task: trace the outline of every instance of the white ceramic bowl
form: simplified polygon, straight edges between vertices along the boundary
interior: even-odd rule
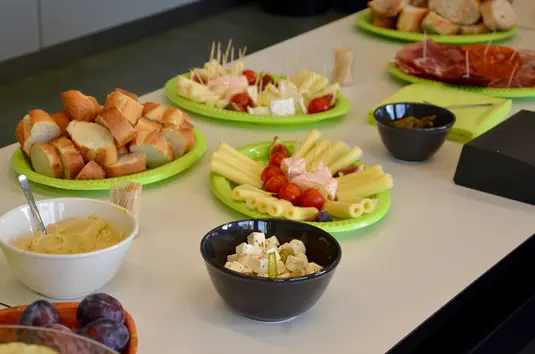
[[[104,219],[119,230],[128,236],[123,241],[109,248],[87,253],[71,255],[53,255],[33,253],[15,248],[10,243],[22,236],[27,236],[36,230],[29,206],[23,205],[8,212],[0,217],[0,245],[12,270],[21,282],[32,290],[47,297],[59,299],[71,299],[85,296],[97,290],[107,284],[116,274],[138,230],[139,225],[136,219],[129,211],[110,202],[79,198],[62,198],[45,200],[36,203],[46,225],[70,218],[96,216]]]

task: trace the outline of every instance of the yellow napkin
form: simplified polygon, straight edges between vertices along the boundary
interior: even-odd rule
[[[376,124],[373,113],[376,108],[384,104],[400,102],[420,102],[427,101],[438,106],[445,107],[451,105],[480,104],[485,103],[493,103],[492,107],[476,107],[457,109],[454,108],[450,110],[456,115],[456,122],[451,131],[447,139],[451,140],[466,143],[487,131],[500,123],[507,118],[509,112],[512,104],[512,100],[487,96],[470,92],[458,90],[451,88],[432,85],[418,84],[413,84],[404,87],[372,109],[369,113],[369,124],[374,125]]]

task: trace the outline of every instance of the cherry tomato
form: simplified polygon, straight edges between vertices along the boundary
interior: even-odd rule
[[[289,156],[288,155],[282,152],[276,152],[271,155],[269,163],[271,165],[280,166],[283,159],[285,159]]]
[[[272,165],[268,165],[263,171],[261,175],[261,179],[264,183],[268,181],[272,176],[279,175],[285,175],[279,166]]]
[[[271,83],[275,82],[274,81],[273,77],[268,74],[262,73],[259,81],[258,86],[261,88],[262,92],[265,88],[267,86]]]
[[[232,96],[231,101],[231,102],[235,103],[240,106],[246,108],[250,106],[253,106],[253,102],[250,96],[246,93],[239,93]]]
[[[328,105],[332,105],[334,96],[333,94],[328,94],[322,97],[330,104]]]
[[[265,184],[265,190],[268,192],[277,194],[281,188],[282,187],[288,183],[284,175],[273,175]]]
[[[252,70],[246,70],[242,72],[242,76],[243,74],[247,79],[250,86],[256,84],[256,73]]]
[[[330,109],[330,104],[326,99],[322,97],[319,97],[314,99],[309,103],[308,108],[308,112],[309,114],[320,113],[326,111]]]
[[[193,81],[199,83],[201,83],[201,80],[197,74],[193,74],[192,78],[190,79]]]
[[[290,202],[294,205],[298,205],[301,195],[302,192],[299,186],[293,183],[288,183],[280,188],[278,195],[279,199],[281,199],[286,200]]]
[[[302,207],[314,207],[318,209],[320,211],[322,210],[325,203],[325,200],[323,196],[317,189],[313,188],[310,188],[305,190],[302,194],[300,199],[300,203]]]

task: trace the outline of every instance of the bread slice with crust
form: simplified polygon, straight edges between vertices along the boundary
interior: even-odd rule
[[[147,131],[151,132],[156,130],[159,131],[162,129],[162,125],[157,122],[143,117],[138,120],[136,127],[135,126],[136,131]]]
[[[406,5],[401,12],[398,18],[397,23],[397,30],[404,32],[421,32],[421,24],[425,16],[427,15],[428,9],[424,8],[417,7],[412,5]]]
[[[399,14],[406,3],[405,0],[373,0],[368,2],[368,6],[374,15],[382,17],[395,17]]]
[[[374,26],[382,28],[392,29],[396,29],[397,19],[397,17],[385,17],[378,15],[374,14],[372,18],[372,22]]]
[[[181,110],[177,108],[173,107],[167,107],[162,117],[160,122],[165,126],[171,125],[182,128],[187,129],[192,129],[193,125],[190,118],[188,114]]]
[[[123,93],[118,91],[114,91],[106,97],[105,108],[115,107],[119,109],[130,123],[134,127],[136,124],[138,119],[142,116],[143,110],[143,106],[131,97]]]
[[[133,93],[128,91],[121,88],[116,88],[115,91],[119,92],[131,98],[136,101],[138,101],[138,97],[137,95]]]
[[[161,132],[168,142],[172,147],[173,151],[174,159],[176,159],[180,157],[190,150],[194,144],[195,140],[193,133],[191,129],[178,128],[173,126],[163,127],[162,132]]]
[[[455,24],[466,25],[471,25],[476,23],[481,19],[480,4],[480,0],[429,0],[429,9],[435,12],[449,21]]]
[[[483,23],[477,23],[479,24],[469,25],[464,25],[460,26],[461,32],[461,34],[477,34],[488,33],[488,27]]]
[[[93,161],[89,161],[75,178],[77,180],[91,180],[102,179],[106,178],[106,173],[105,171],[97,162]]]
[[[432,11],[429,11],[425,18],[423,19],[421,27],[424,32],[443,35],[451,35],[459,33],[460,27],[444,18]]]
[[[101,165],[105,166],[117,163],[118,155],[113,136],[108,129],[96,123],[77,121],[71,121],[68,126],[67,130],[73,142],[84,158],[87,162],[95,160],[97,162]]]
[[[146,170],[146,155],[143,153],[129,153],[119,157],[118,161],[114,164],[105,167],[106,174],[108,178],[124,176],[142,172]]]
[[[409,3],[414,6],[424,8],[428,8],[428,0],[410,0]]]
[[[114,107],[110,107],[103,110],[100,115],[96,119],[96,123],[97,123],[107,128],[111,133],[115,140],[117,148],[123,146],[134,139],[136,135],[136,131],[135,130],[123,114],[118,108]]]
[[[77,90],[70,90],[61,93],[61,99],[65,110],[73,120],[80,121],[93,122],[102,108],[98,101],[94,97],[85,95]]]
[[[117,148],[118,153],[119,157],[126,154],[130,153],[129,146],[128,144]]]
[[[481,5],[481,12],[483,19],[484,24],[492,31],[499,30],[504,31],[511,30],[515,26],[517,22],[517,18],[510,2],[506,0],[488,0]]]
[[[82,156],[79,152],[74,145],[71,140],[63,136],[61,136],[52,141],[51,144],[55,147],[59,154],[64,170],[64,179],[74,179],[80,172],[84,166],[84,160]]]
[[[61,131],[61,135],[66,136],[68,135],[66,128],[71,120],[71,119],[68,114],[64,111],[60,111],[51,116],[51,117],[56,123],[59,127]]]
[[[130,147],[130,152],[142,153],[146,153],[147,165],[150,168],[155,168],[163,165],[173,160],[173,152],[172,147],[165,138],[164,135],[157,131],[153,131],[145,136],[144,132],[140,132]],[[143,138],[139,136],[143,134]]]
[[[48,113],[42,110],[31,110],[19,123],[16,129],[16,138],[20,145],[23,152],[28,156],[30,156],[30,152],[33,145],[47,143],[61,135],[61,129]]]
[[[160,122],[163,115],[165,111],[165,106],[159,103],[150,102],[146,102],[143,106],[143,111],[142,116],[147,119],[158,122]]]
[[[31,149],[30,156],[31,164],[34,171],[39,174],[54,178],[62,178],[64,174],[64,170],[62,162],[58,152],[54,146],[50,144],[34,144]]]

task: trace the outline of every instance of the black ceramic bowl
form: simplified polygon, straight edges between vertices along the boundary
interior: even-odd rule
[[[380,106],[374,111],[374,115],[381,139],[386,148],[395,158],[406,161],[423,161],[428,159],[437,152],[443,144],[455,122],[455,115],[450,111],[444,108],[428,104],[420,103],[393,103]],[[435,126],[431,128],[406,128],[395,126],[392,122],[410,116],[417,118],[422,118],[428,116],[436,116],[434,121]]]
[[[216,290],[222,298],[230,307],[249,318],[266,322],[276,322],[290,319],[307,311],[318,301],[327,287],[341,258],[341,249],[339,243],[328,233],[316,227],[304,223],[281,219],[252,219],[232,222],[217,227],[204,236],[201,242],[200,250],[205,262],[209,275]],[[243,242],[247,242],[247,236],[254,231],[263,232],[268,237],[275,235],[281,243],[289,242],[293,239],[299,239],[305,244],[307,259],[324,267],[321,272],[297,278],[275,280],[236,273],[224,267],[228,255],[235,253],[236,246]]]

